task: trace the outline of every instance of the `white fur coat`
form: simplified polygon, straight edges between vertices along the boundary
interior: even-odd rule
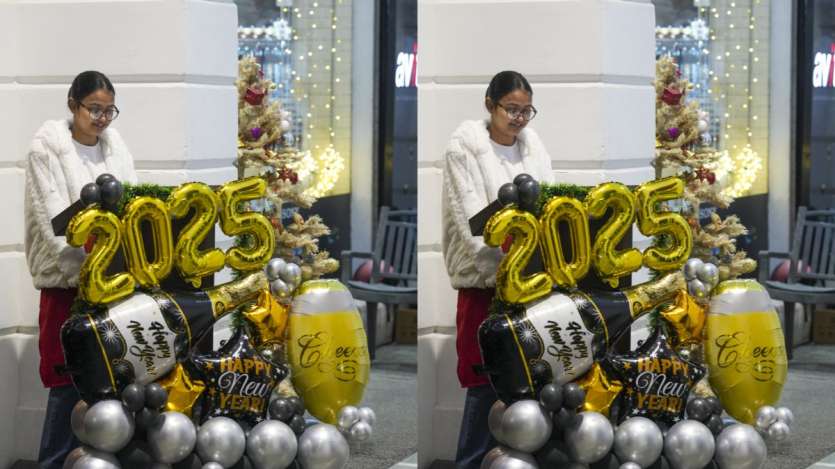
[[[50,220],[80,198],[81,187],[95,180],[98,175],[78,154],[73,143],[70,128],[71,122],[67,120],[46,121],[36,133],[31,145],[26,162],[24,215],[25,219],[25,253],[35,288],[67,288],[77,286],[79,269],[84,259],[83,248],[74,248],[68,245],[64,236],[54,236]],[[136,183],[136,176],[131,155],[117,131],[108,127],[102,134],[100,139],[107,172],[124,182]]]
[[[488,247],[481,236],[474,237],[470,233],[468,220],[491,202],[497,198],[498,189],[504,184],[512,181],[516,175],[508,161],[496,154],[491,144],[486,121],[464,121],[454,133],[445,151],[443,189],[443,235],[442,246],[447,269],[453,288],[485,288],[495,286],[495,273],[502,256],[500,249]],[[523,171],[538,181],[553,182],[550,158],[536,133],[531,128],[525,128],[517,138],[520,145]]]

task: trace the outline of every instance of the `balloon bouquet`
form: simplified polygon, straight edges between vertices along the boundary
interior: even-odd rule
[[[794,417],[788,407],[775,408],[788,370],[781,324],[764,288],[753,280],[720,280],[717,267],[690,256],[693,232],[682,216],[666,208],[665,202],[682,197],[683,181],[674,177],[647,182],[632,190],[620,183],[605,183],[591,189],[583,199],[556,195],[540,205],[533,203],[541,189],[528,175],[521,175],[498,191],[501,208],[488,219],[483,232],[485,243],[498,248],[510,236],[512,243],[496,274],[496,300],[493,312],[480,326],[479,339],[485,373],[499,398],[488,415],[489,430],[500,444],[484,457],[482,469],[495,469],[551,467],[718,469],[762,467],[767,455],[765,439],[780,441],[787,437]],[[635,350],[619,355],[612,346],[636,319],[657,310],[660,324]],[[642,252],[617,247],[636,221],[640,232],[659,241]],[[651,282],[618,290],[619,279],[639,269],[642,265],[659,273]],[[614,290],[584,291],[577,284],[591,270]],[[601,218],[610,213],[593,240],[590,235],[589,218]],[[530,261],[537,251],[541,252],[542,272],[532,272]]]
[[[107,174],[81,191],[84,208],[70,220],[65,233],[70,246],[81,246],[93,239],[92,249],[80,271],[79,294],[83,310],[67,319],[60,334],[68,373],[82,398],[72,411],[72,431],[83,444],[67,457],[65,469],[174,467],[179,468],[341,468],[350,456],[349,442],[369,439],[377,416],[369,407],[357,408],[369,377],[370,363],[362,321],[347,288],[335,280],[303,280],[298,266],[273,257],[276,233],[266,216],[244,210],[245,202],[263,197],[266,183],[258,177],[232,181],[215,190],[196,181],[176,187],[165,200],[149,196],[133,197],[124,204],[121,217],[116,215],[123,187]],[[242,273],[234,282],[196,291],[165,291],[159,286],[175,267],[183,279],[199,289],[203,278],[227,266]],[[219,318],[240,309],[243,324],[217,351],[202,353],[195,346]],[[199,247],[218,220],[224,234],[246,238],[246,242],[225,251]],[[125,257],[127,272],[107,273],[119,249]],[[171,218],[190,218],[175,240],[171,228]],[[290,376],[293,384],[283,396],[276,392],[279,384]],[[150,240],[143,239],[142,224],[150,225]],[[306,411],[316,419],[310,422],[304,418]]]

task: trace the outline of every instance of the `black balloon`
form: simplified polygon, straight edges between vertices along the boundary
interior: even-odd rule
[[[518,193],[517,186],[512,183],[506,183],[499,188],[498,194],[498,198],[499,202],[503,205],[513,204],[518,202]]]
[[[577,415],[577,413],[574,409],[563,408],[555,413],[555,423],[557,423],[560,428],[564,429],[569,428],[572,424]]]
[[[130,383],[122,392],[122,400],[128,409],[134,412],[140,412],[145,406],[145,396],[144,387],[135,383]]]
[[[696,398],[688,401],[686,408],[688,418],[704,422],[713,415],[711,406],[706,399],[700,398]]]
[[[704,367],[683,359],[670,346],[661,328],[657,328],[647,340],[636,350],[620,356],[610,356],[607,360],[613,370],[618,374],[623,385],[623,393],[622,418],[641,416],[672,424],[682,419],[689,392],[705,374]]]
[[[513,183],[513,184],[517,186],[521,186],[524,182],[533,180],[533,177],[528,174],[524,173],[521,173],[514,178]]]
[[[705,399],[711,407],[711,412],[716,415],[721,415],[723,411],[723,408],[719,399],[714,396],[710,396]]]
[[[191,361],[206,386],[202,399],[199,421],[204,422],[210,418],[224,416],[254,426],[266,419],[269,405],[269,399],[273,390],[288,373],[287,367],[266,361],[256,350],[245,327],[239,327],[233,335],[219,350],[202,355],[192,356]]]
[[[567,466],[571,461],[570,454],[564,442],[560,440],[551,439],[540,449],[533,454],[541,468],[554,468]]]
[[[117,453],[116,456],[123,469],[145,469],[149,467],[153,464],[154,460],[150,446],[145,441],[133,440],[124,448]]]
[[[108,173],[104,173],[100,175],[96,179],[95,183],[100,186],[109,181],[116,180],[116,178],[112,175]]]
[[[563,406],[572,410],[576,409],[584,404],[586,395],[585,392],[578,384],[572,382],[570,383],[566,383],[563,387]]]
[[[290,403],[294,408],[295,414],[299,415],[303,415],[305,412],[305,407],[303,402],[301,398],[296,396],[292,396],[287,398]]]
[[[590,464],[590,469],[619,469],[621,464],[616,455],[610,452],[605,456],[601,459],[595,462]]]
[[[563,405],[563,395],[562,388],[552,383],[548,383],[540,391],[540,401],[546,409],[553,412],[559,410]]]
[[[720,469],[720,467],[716,461],[715,460],[711,460],[711,462],[702,469]]]
[[[306,424],[304,418],[300,415],[295,415],[291,420],[289,424],[290,428],[298,435],[300,435],[304,432]]]
[[[94,183],[89,183],[82,187],[80,194],[80,198],[82,202],[86,205],[90,205],[101,201],[100,193],[100,189],[98,185]]]
[[[148,429],[156,420],[160,415],[159,411],[155,409],[143,408],[142,410],[136,413],[135,420],[136,427],[137,431],[141,430],[143,431]]]
[[[714,435],[718,435],[724,428],[724,424],[720,416],[713,414],[706,420],[705,424],[711,431]]]
[[[145,406],[152,409],[161,409],[166,405],[168,398],[168,393],[159,383],[150,383],[145,388]]]
[[[287,398],[279,398],[270,403],[269,411],[271,418],[287,423],[296,414],[294,405]]]
[[[102,203],[109,208],[114,208],[118,203],[123,195],[124,189],[122,185],[118,180],[112,179],[103,183],[100,188],[100,195]]]
[[[196,453],[192,453],[184,459],[176,463],[172,464],[172,469],[201,469],[203,465],[202,461],[200,459]]]
[[[537,181],[533,180],[528,180],[518,186],[518,195],[520,207],[526,210],[533,210],[536,206],[540,192],[540,187]]]

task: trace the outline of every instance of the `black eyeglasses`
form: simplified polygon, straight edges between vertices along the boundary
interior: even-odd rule
[[[520,109],[513,106],[507,107],[499,103],[495,104],[503,109],[504,109],[509,118],[513,120],[521,117],[523,119],[527,121],[531,120],[536,116],[537,112],[536,108],[532,106],[527,106]]]
[[[95,105],[91,106],[84,105],[83,103],[79,102],[78,104],[89,112],[90,116],[93,120],[99,120],[102,116],[108,121],[112,121],[116,119],[120,113],[119,109],[115,106],[109,106],[105,108],[100,107]]]

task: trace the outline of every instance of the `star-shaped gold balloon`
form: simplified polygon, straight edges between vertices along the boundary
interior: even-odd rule
[[[610,407],[624,386],[619,381],[608,378],[599,363],[594,363],[593,367],[581,378],[575,382],[586,392],[586,398],[583,407],[583,411],[593,411],[608,416]]]
[[[175,368],[167,375],[157,382],[168,392],[168,399],[165,410],[180,412],[191,417],[192,407],[205,389],[205,384],[201,381],[191,379],[182,364],[177,364]]]
[[[243,312],[244,317],[249,320],[255,325],[258,332],[259,340],[259,344],[271,342],[280,342],[284,340],[288,317],[289,307],[280,303],[270,294],[269,290],[265,290],[260,293],[256,304]]]
[[[675,303],[660,312],[661,316],[670,323],[676,333],[676,344],[698,343],[702,341],[706,317],[705,307],[697,303],[686,291],[683,290],[678,292]]]

